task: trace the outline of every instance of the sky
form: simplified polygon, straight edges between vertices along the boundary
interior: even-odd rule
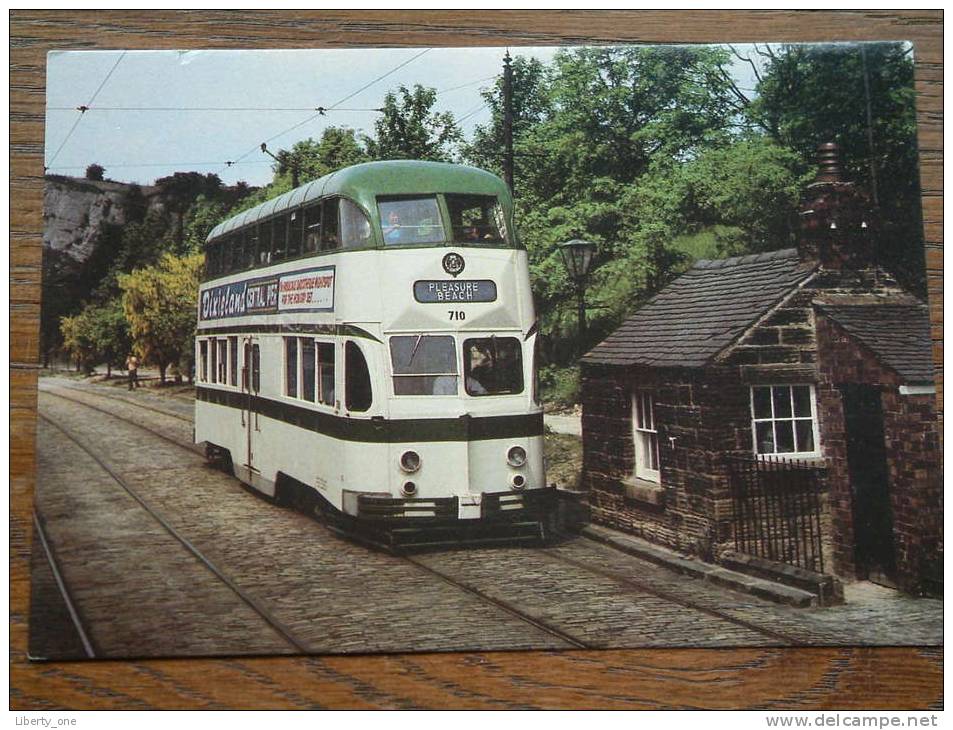
[[[179,170],[218,174],[226,185],[242,180],[258,186],[271,182],[273,160],[259,150],[263,140],[274,153],[308,137],[319,139],[325,126],[345,126],[370,135],[385,93],[398,87],[418,84],[438,90],[436,111],[452,111],[467,138],[491,117],[479,92],[492,86],[494,77],[501,72],[505,48],[370,49],[194,51],[74,51],[50,53],[48,61],[45,164],[49,173],[83,177],[88,164],[102,164],[109,179],[145,184]],[[513,47],[510,53],[550,61],[558,49],[554,47]],[[737,62],[732,71],[742,87],[754,87],[749,68]],[[329,109],[323,116],[314,111],[317,106]]]

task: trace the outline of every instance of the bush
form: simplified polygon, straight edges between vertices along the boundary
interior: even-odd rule
[[[542,401],[547,405],[559,408],[572,408],[580,401],[580,370],[578,366],[562,367],[552,365],[542,367],[539,372]]]

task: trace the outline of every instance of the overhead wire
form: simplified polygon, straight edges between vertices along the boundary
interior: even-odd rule
[[[124,50],[115,63],[94,92],[87,104],[77,108],[80,113],[61,144],[45,166],[45,170],[49,168],[70,139],[86,112],[91,106],[126,54]]]
[[[314,111],[315,113],[265,140],[266,144],[305,125],[328,112],[382,112],[382,108],[345,108],[340,105],[423,56],[432,49],[426,48],[370,81],[328,107],[144,107],[128,106],[94,107],[93,103],[113,74],[124,56],[123,52],[94,92],[87,104],[77,107],[49,107],[48,111],[80,111],[79,115],[45,169],[50,169],[59,153],[68,141],[87,111],[192,112],[271,112]],[[118,163],[102,165],[111,169],[120,168],[155,167],[205,167],[223,164],[219,162],[179,162],[175,163]],[[272,164],[272,160],[244,160],[261,147],[257,145],[234,160],[226,161],[219,174],[236,165],[259,165]],[[438,96],[494,79],[498,76],[492,75],[483,78],[437,91]],[[458,119],[458,123],[462,122],[487,108],[490,104],[486,103],[471,110]],[[83,169],[80,165],[61,166],[56,169]]]
[[[418,59],[431,50],[429,47],[419,53],[404,61],[328,107],[317,107],[317,113],[263,141],[266,144],[309,123],[320,116],[324,115],[328,111],[333,111],[342,104],[405,66]],[[220,171],[219,175],[233,165],[262,147],[259,143],[232,161],[227,161],[224,168]]]
[[[106,107],[98,106],[84,108],[88,112],[111,111],[164,112],[277,112],[322,111],[327,112],[331,111],[338,112],[380,112],[381,108],[334,108],[308,107],[120,107]],[[75,111],[84,107],[48,107],[47,111]]]

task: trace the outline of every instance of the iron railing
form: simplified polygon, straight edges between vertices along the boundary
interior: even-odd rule
[[[733,456],[727,459],[730,485],[734,509],[734,539],[736,549],[744,553],[822,573],[824,566],[821,533],[821,505],[818,468],[802,461],[774,458],[760,458]]]

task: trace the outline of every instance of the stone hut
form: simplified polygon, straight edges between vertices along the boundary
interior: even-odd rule
[[[870,579],[920,594],[941,591],[942,538],[940,450],[928,309],[873,262],[872,247],[876,222],[864,193],[841,179],[835,145],[823,145],[819,178],[807,188],[801,210],[802,227],[798,248],[718,260],[700,261],[660,292],[582,359],[584,482],[595,521],[710,560],[740,549],[781,563],[790,562],[810,535],[823,547],[823,559],[806,566],[848,579]],[[809,473],[814,484],[816,506],[802,496],[784,501],[784,483],[769,474],[795,459],[799,476]],[[767,554],[746,539],[752,531],[776,539],[779,526],[787,528],[789,545],[770,545]],[[746,491],[741,477],[762,471],[761,493]],[[781,495],[781,510],[776,514],[767,509],[770,495]]]

